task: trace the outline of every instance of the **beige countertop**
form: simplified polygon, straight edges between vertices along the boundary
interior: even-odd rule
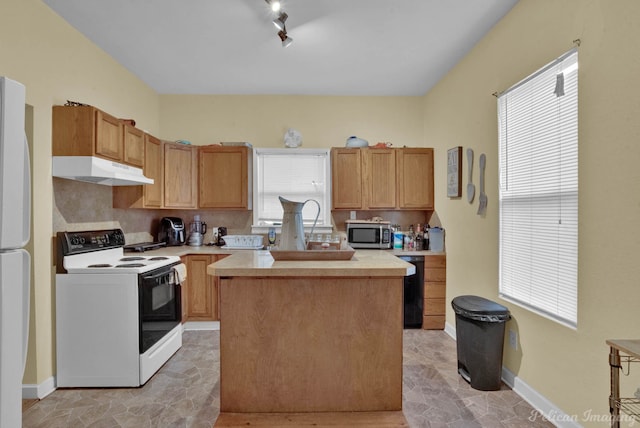
[[[140,255],[174,256],[184,256],[192,254],[201,255],[209,255],[207,254],[217,255],[243,253],[253,253],[257,250],[231,249],[214,246],[192,246],[184,245],[182,246],[176,246],[164,247],[159,249],[147,251],[143,253],[126,252],[127,255],[142,254]],[[374,253],[381,252],[395,256],[429,256],[444,255],[444,252],[420,251],[386,250],[379,250],[359,249],[356,253],[366,253],[370,252]]]
[[[217,276],[234,276],[289,277],[296,276],[319,277],[391,277],[406,276],[415,273],[415,266],[396,257],[390,251],[378,250],[369,250],[357,251],[351,260],[319,261],[275,261],[268,251],[238,251],[232,255],[208,266],[207,274]]]

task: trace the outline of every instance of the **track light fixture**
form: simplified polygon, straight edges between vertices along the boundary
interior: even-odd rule
[[[278,13],[278,16],[272,22],[276,27],[279,30],[277,34],[280,38],[282,42],[282,47],[289,47],[294,40],[287,35],[286,22],[288,18],[288,14],[281,10],[281,5],[279,0],[264,0],[270,7],[272,11]]]
[[[288,36],[286,32],[286,27],[285,29],[278,32],[278,36],[279,36],[282,42],[282,47],[286,48],[287,47],[293,42],[293,39],[289,37]]]
[[[272,21],[278,30],[285,30],[285,23],[288,17],[287,13],[283,12],[281,12],[278,17]]]

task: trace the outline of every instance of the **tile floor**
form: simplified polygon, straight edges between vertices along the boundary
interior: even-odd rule
[[[79,389],[60,389],[23,411],[23,428],[130,427],[140,428],[173,427],[212,427],[219,413],[219,331],[186,331],[183,337],[183,346],[165,366],[141,388]],[[403,412],[412,428],[451,427],[550,427],[554,426],[538,417],[533,422],[529,419],[534,411],[526,402],[504,385],[500,391],[485,392],[474,390],[457,374],[456,347],[455,341],[441,331],[404,330],[404,345]]]

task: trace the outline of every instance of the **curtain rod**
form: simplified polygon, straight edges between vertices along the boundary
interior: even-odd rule
[[[495,92],[490,94],[497,98],[502,95],[520,86],[539,74],[558,64],[569,56],[574,53],[581,44],[581,38],[573,40],[574,47],[570,50],[564,54],[557,58],[541,69],[537,72],[531,75],[523,80],[500,92]]]

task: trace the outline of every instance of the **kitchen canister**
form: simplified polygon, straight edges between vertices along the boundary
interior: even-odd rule
[[[429,228],[429,239],[430,251],[439,252],[444,251],[444,229],[437,227]]]

